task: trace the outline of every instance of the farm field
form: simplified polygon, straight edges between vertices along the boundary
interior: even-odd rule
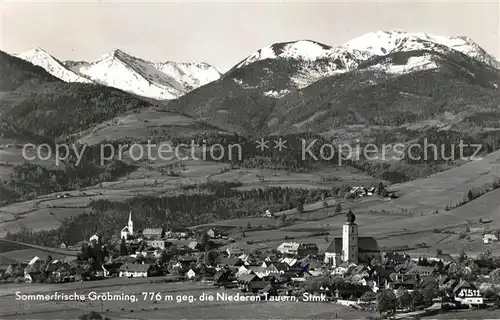
[[[178,192],[179,187],[187,185],[199,184],[205,182],[209,179],[223,181],[238,181],[242,183],[241,190],[275,186],[309,188],[330,188],[331,184],[320,183],[321,176],[327,176],[332,172],[339,176],[349,177],[358,184],[367,185],[376,185],[378,181],[352,169],[325,170],[306,174],[290,173],[277,170],[264,170],[259,174],[260,170],[252,169],[235,169],[222,173],[220,172],[228,170],[228,164],[197,160],[184,161],[184,170],[176,169],[181,172],[181,177],[162,176],[157,167],[167,163],[159,159],[155,161],[144,163],[138,163],[139,169],[128,176],[112,182],[105,182],[100,185],[83,189],[78,191],[68,191],[69,197],[58,198],[59,193],[45,195],[33,200],[6,205],[0,208],[0,237],[4,236],[8,231],[15,232],[26,226],[35,230],[47,230],[57,228],[61,220],[81,214],[88,211],[89,204],[93,200],[105,199],[113,201],[122,201],[137,196],[162,196],[169,192]],[[265,177],[263,182],[260,177]],[[18,214],[20,219],[15,219]]]
[[[389,201],[376,196],[363,198],[352,201],[341,199],[326,199],[328,206],[324,208],[322,201],[305,204],[303,214],[294,209],[276,213],[274,218],[254,217],[212,222],[204,227],[213,226],[227,230],[240,246],[247,248],[275,247],[285,240],[316,242],[323,251],[329,242],[324,239],[339,236],[344,219],[343,214],[337,216],[333,214],[336,202],[340,201],[344,213],[351,208],[356,214],[362,236],[372,236],[380,241],[380,246],[386,247],[403,246],[422,252],[433,252],[437,248],[454,253],[466,248],[475,252],[484,252],[484,247],[478,238],[461,239],[436,231],[435,228],[461,228],[478,223],[479,218],[492,220],[488,227],[492,229],[500,227],[498,216],[500,208],[500,190],[494,190],[454,210],[444,211],[444,207],[454,199],[462,198],[469,189],[492,181],[500,167],[499,160],[500,152],[496,152],[481,160],[474,161],[457,168],[426,178],[388,187],[401,197]],[[179,187],[205,182],[209,179],[220,181],[236,181],[242,184],[241,189],[264,188],[271,186],[331,188],[334,184],[321,182],[322,177],[339,177],[335,184],[376,185],[378,181],[352,168],[321,168],[312,173],[292,173],[276,170],[263,170],[240,168],[230,168],[227,164],[198,160],[184,161],[184,168],[175,168],[181,172],[181,177],[162,176],[157,168],[164,162],[158,161],[139,163],[139,169],[128,177],[90,188],[69,192],[69,197],[57,198],[58,194],[46,195],[35,200],[11,204],[0,208],[0,237],[25,227],[37,230],[57,228],[62,220],[88,211],[91,200],[104,199],[122,201],[138,195],[162,195],[179,192]],[[241,238],[241,231],[249,224],[254,227],[260,226],[274,229],[247,232],[245,237]],[[278,217],[283,214],[296,221],[291,225],[279,227]],[[330,232],[327,236],[313,234],[319,232]],[[416,248],[425,241],[425,248]],[[439,214],[429,214],[437,210]]]
[[[405,183],[392,185],[388,190],[394,191],[401,196],[399,199],[378,206],[374,209],[384,209],[393,210],[399,208],[404,208],[413,212],[418,213],[430,214],[436,210],[444,210],[445,206],[450,205],[454,205],[461,201],[469,190],[492,182],[500,176],[500,150],[492,153],[480,160],[472,161],[461,166],[450,170],[438,173],[430,177],[423,179],[419,179]],[[500,200],[496,199],[496,204],[500,204]]]
[[[422,319],[498,319],[500,312],[497,310],[490,310],[487,309],[483,310],[462,310],[454,311],[446,313],[436,314],[429,318],[425,317]]]
[[[150,137],[154,128],[164,134],[178,135],[183,133],[187,134],[199,131],[207,132],[212,127],[196,122],[193,118],[177,113],[173,113],[153,107],[141,109],[137,112],[131,112],[125,115],[116,117],[110,120],[95,126],[91,129],[79,133],[79,142],[83,144],[85,143],[90,145],[99,143],[105,140],[114,140],[126,137]]]

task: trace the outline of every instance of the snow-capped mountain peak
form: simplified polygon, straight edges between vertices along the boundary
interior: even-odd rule
[[[115,49],[96,60],[85,64],[77,64],[78,72],[85,75],[94,81],[103,84],[140,95],[161,100],[177,98],[194,89],[209,82],[216,80],[220,77],[220,73],[213,67],[207,64],[197,63],[182,63],[170,62],[158,63],[147,61],[129,54],[119,49]]]
[[[495,68],[500,68],[498,61],[486,52],[470,38],[461,36],[437,36],[424,33],[412,33],[397,29],[387,31],[383,30],[367,33],[337,47],[332,47],[314,41],[304,40],[276,43],[260,49],[237,64],[234,68],[240,68],[260,60],[285,58],[310,61],[328,58],[337,61],[348,69],[355,68],[359,63],[374,57],[387,55],[391,53],[418,50],[434,50],[438,51],[453,50],[460,52],[472,58],[483,62]]]
[[[352,40],[337,48],[337,50],[346,50],[352,53],[358,59],[365,60],[375,56],[381,56],[400,51],[398,52],[417,50],[436,50],[441,51],[444,49],[457,51],[477,60],[481,61],[495,68],[499,67],[498,61],[486,52],[470,38],[461,36],[451,36],[453,37],[431,35],[426,33],[411,33],[398,29],[388,31],[382,30],[365,34]]]
[[[240,68],[251,63],[261,60],[279,58],[286,58],[310,61],[328,57],[331,52],[332,47],[326,45],[321,43],[309,40],[301,40],[297,41],[277,43],[273,44],[260,49],[256,52],[246,58],[235,66],[235,68]]]
[[[64,81],[69,82],[97,83],[113,87],[142,96],[161,100],[177,98],[198,87],[220,78],[221,74],[213,67],[206,63],[178,63],[169,61],[160,63],[150,62],[131,55],[119,49],[115,49],[103,55],[96,60],[88,62],[82,61],[71,61],[61,62],[40,48],[34,48],[29,51],[16,56],[44,68],[50,73]]]
[[[27,61],[33,64],[41,67],[54,76],[66,82],[76,82],[91,83],[92,81],[87,78],[80,75],[68,69],[58,60],[43,49],[39,47],[35,47],[25,52],[17,55],[17,57]]]
[[[396,29],[389,31],[376,31],[365,34],[337,47],[331,47],[314,41],[304,40],[272,44],[257,51],[233,67],[229,74],[238,74],[234,80],[242,86],[247,86],[241,75],[232,71],[240,69],[262,60],[268,60],[291,59],[297,62],[287,71],[293,87],[300,88],[307,86],[313,82],[325,77],[354,70],[368,62],[391,54],[415,51],[404,63],[393,63],[391,59],[381,60],[369,68],[392,74],[398,74],[421,70],[435,69],[439,67],[434,60],[436,56],[432,53],[447,54],[455,54],[460,53],[495,68],[500,68],[500,63],[469,38],[460,36],[449,37],[445,36],[436,36],[424,33],[411,33]],[[269,79],[272,75],[267,75]]]

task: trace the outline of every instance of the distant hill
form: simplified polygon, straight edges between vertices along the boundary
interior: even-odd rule
[[[36,85],[48,81],[60,81],[55,77],[46,72],[43,68],[35,66],[32,64],[12,56],[0,50],[0,91],[5,92],[13,91],[22,85],[30,85],[28,84]]]
[[[77,132],[90,126],[100,123],[128,110],[150,106],[150,103],[119,90],[94,84],[72,83],[66,83],[50,75],[43,69],[35,66],[23,60],[0,52],[0,69],[2,73],[0,88],[3,92],[0,97],[2,102],[1,119],[16,127],[29,129],[32,134],[48,137],[53,139]]]
[[[487,113],[490,117],[489,123],[498,127],[500,118],[498,103],[500,99],[500,72],[466,56],[457,52],[449,55],[430,51],[396,52],[383,57],[379,57],[360,65],[360,69],[340,75],[332,76],[322,79],[303,89],[295,92],[277,101],[268,120],[266,131],[282,133],[286,132],[309,131],[325,133],[354,125],[360,125],[366,128],[376,126],[388,129],[422,123],[431,120],[436,120],[439,126],[451,129],[468,129],[486,124],[473,120],[478,116]],[[393,69],[411,64],[412,60],[421,60],[425,58],[433,62],[433,67],[407,72],[390,72]],[[380,70],[380,65],[385,65],[389,71]]]
[[[170,103],[168,107],[188,113],[193,116],[226,129],[250,134],[265,133],[285,133],[309,131],[334,135],[352,125],[361,126],[382,126],[390,129],[409,126],[467,130],[472,127],[481,126],[481,121],[492,113],[493,117],[487,124],[499,128],[497,114],[499,97],[500,75],[497,61],[471,40],[464,37],[440,37],[395,31],[372,33],[353,40],[336,48],[308,40],[273,44],[259,50],[239,63],[217,81],[201,87]]]
[[[396,210],[399,208],[405,208],[409,211],[416,213],[432,213],[436,210],[443,212],[446,207],[452,208],[467,198],[468,191],[471,190],[475,193],[495,183],[500,181],[500,150],[492,153],[480,160],[472,161],[456,168],[441,172],[429,177],[400,184],[394,184],[387,189],[400,197],[375,208],[384,208],[392,210]],[[482,197],[479,197],[470,203],[472,204],[481,202]]]

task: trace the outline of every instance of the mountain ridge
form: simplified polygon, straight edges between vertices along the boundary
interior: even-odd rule
[[[97,83],[115,88],[148,98],[160,100],[169,100],[177,98],[199,86],[206,84],[219,78],[221,74],[216,68],[204,62],[195,63],[166,61],[162,62],[151,62],[131,55],[119,49],[113,50],[92,61],[68,61],[62,62],[43,49],[36,47],[28,51],[15,56],[42,67],[51,74],[66,82]]]

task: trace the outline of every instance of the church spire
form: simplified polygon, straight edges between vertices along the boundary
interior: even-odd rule
[[[356,217],[350,208],[348,212],[346,215],[346,222],[349,224],[354,224]]]
[[[133,235],[133,228],[132,213],[132,209],[130,205],[129,217],[128,224],[128,229],[131,235],[132,233]]]

